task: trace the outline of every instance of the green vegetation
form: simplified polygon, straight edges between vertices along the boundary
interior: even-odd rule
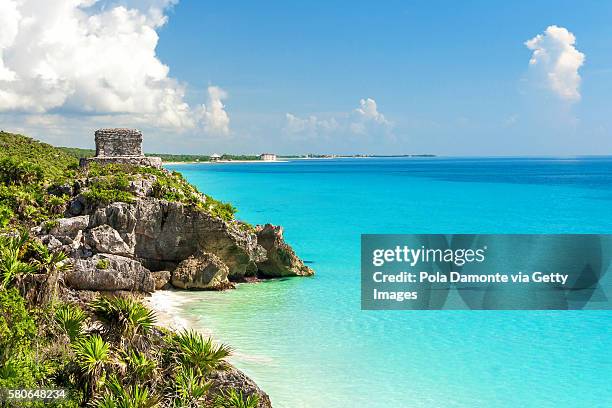
[[[96,264],[96,268],[102,270],[108,269],[110,266],[110,261],[107,259],[99,259]]]
[[[78,166],[78,159],[74,156],[60,149],[22,135],[0,132],[0,159],[9,158],[13,158],[21,162],[27,163],[32,166],[37,166],[43,173],[45,179],[54,180],[64,180],[74,175],[74,173],[67,173],[67,170],[75,170]]]
[[[115,339],[126,340],[134,343],[139,342],[146,342],[146,337],[151,331],[155,324],[155,316],[153,312],[140,303],[131,298],[105,298],[101,297],[96,300],[90,305],[92,309],[97,315],[103,326],[103,331],[107,336]]]
[[[215,403],[215,408],[256,408],[258,404],[259,400],[256,395],[251,395],[247,396],[243,395],[242,391],[238,391],[232,388],[229,392],[223,392],[217,396]]]
[[[151,180],[152,186],[149,195],[156,198],[183,203],[221,218],[226,221],[233,221],[237,209],[227,203],[223,203],[210,197],[205,200],[203,195],[177,172],[139,166],[115,164],[103,165],[93,164],[83,169],[78,167],[78,158],[94,155],[94,150],[71,148],[56,148],[21,135],[0,132],[0,229],[11,229],[21,225],[31,226],[43,223],[48,231],[55,226],[54,219],[61,217],[74,197],[79,194],[89,206],[106,205],[113,202],[121,202],[132,203],[137,199],[135,187],[141,180]],[[255,156],[227,156],[223,159],[248,160],[258,158]],[[161,155],[166,160],[180,161],[182,159],[169,155]],[[180,156],[185,160],[194,158]],[[203,159],[208,156],[197,156]]]
[[[64,210],[68,197],[61,194],[51,194],[53,188],[77,177],[78,159],[50,145],[36,141],[25,136],[0,132],[0,229],[23,222],[38,223],[59,216]]]
[[[216,216],[226,221],[229,221],[233,219],[237,210],[234,206],[229,203],[224,203],[215,199],[208,195],[206,195],[206,200],[205,207],[208,212],[214,216]]]
[[[173,336],[173,346],[177,360],[182,365],[192,370],[198,375],[202,376],[223,368],[225,359],[232,353],[229,347],[222,345],[215,346],[210,338],[205,339],[200,333],[189,330],[185,330]]]
[[[70,304],[62,304],[56,309],[54,318],[61,331],[66,334],[71,341],[75,341],[82,337],[83,331],[83,324],[87,318],[87,315],[79,308]]]
[[[30,236],[23,231],[21,234],[13,236],[4,235],[0,237],[0,288],[7,288],[17,277],[28,274],[32,274],[36,271],[35,267],[29,263],[22,260],[26,250],[26,244]]]
[[[234,155],[224,154],[222,155],[221,156],[221,160],[230,160],[253,161],[260,160],[260,156],[258,155]]]
[[[211,157],[207,155],[174,154],[154,153],[147,153],[146,156],[161,157],[163,161],[168,162],[206,162],[210,161]],[[220,159],[225,160],[256,161],[261,159],[258,155],[237,155],[223,154]]]
[[[258,399],[233,390],[212,394],[209,377],[214,371],[227,369],[226,358],[230,355],[231,349],[193,331],[175,333],[156,327],[156,315],[133,296],[98,297],[82,308],[75,304],[62,302],[54,295],[45,302],[27,301],[16,282],[28,275],[35,274],[48,280],[63,265],[64,255],[42,247],[25,233],[7,238],[3,235],[0,245],[3,262],[7,253],[11,261],[27,267],[11,268],[0,290],[0,388],[59,388],[67,390],[67,398],[50,406],[135,407],[170,406],[179,407],[255,407]],[[40,402],[30,402],[27,406],[39,407],[48,406]]]
[[[57,147],[57,149],[68,155],[77,159],[90,157],[95,156],[96,152],[95,149],[88,149],[69,147]]]

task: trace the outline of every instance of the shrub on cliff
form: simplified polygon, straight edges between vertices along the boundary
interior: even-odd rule
[[[61,331],[66,334],[69,340],[73,342],[81,338],[83,331],[83,324],[87,318],[87,316],[78,306],[69,304],[62,304],[56,309],[54,318]]]
[[[155,314],[149,309],[137,301],[130,297],[115,297],[111,298],[99,297],[89,305],[103,324],[105,333],[114,338],[124,339],[134,344],[148,334],[153,328],[156,322]]]
[[[16,161],[29,164],[27,166],[36,166],[42,171],[44,179],[51,180],[60,181],[74,176],[74,170],[78,164],[78,160],[73,156],[57,148],[22,135],[9,133],[0,131],[0,160],[7,158],[11,158]]]
[[[0,160],[0,182],[9,185],[22,185],[40,183],[44,178],[44,174],[42,169],[40,166],[27,162],[21,161],[11,157],[6,157]]]
[[[221,392],[217,397],[215,401],[215,408],[256,408],[259,402],[259,398],[255,395],[244,395],[242,391],[238,391],[235,389],[231,389],[227,392]]]
[[[51,146],[20,135],[0,132],[0,228],[4,228],[21,223],[29,224],[38,223],[58,216],[63,212],[68,197],[51,194],[52,186],[64,183],[76,176],[77,159]]]
[[[230,221],[233,220],[237,210],[232,204],[219,201],[208,195],[205,195],[206,199],[205,208],[211,215],[216,216],[226,221]]]
[[[83,193],[83,197],[87,199],[87,201],[93,204],[100,205],[105,205],[109,204],[113,202],[124,202],[129,203],[134,202],[135,198],[132,194],[128,192],[115,189],[110,189],[102,188],[95,185]]]
[[[174,335],[172,339],[173,346],[176,352],[176,357],[178,361],[182,366],[193,370],[199,375],[205,375],[217,369],[222,369],[226,359],[231,353],[231,349],[223,344],[215,345],[211,338],[206,338],[200,333],[190,330],[185,330]]]
[[[34,273],[37,269],[31,264],[23,259],[29,237],[27,233],[23,232],[13,236],[0,236],[0,288],[7,288],[12,281],[17,277],[21,275]]]

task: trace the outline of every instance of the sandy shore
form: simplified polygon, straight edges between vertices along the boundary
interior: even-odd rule
[[[184,296],[181,296],[181,292],[169,290],[160,290],[152,293],[150,297],[146,298],[146,302],[151,309],[155,311],[159,323],[164,326],[174,330],[179,330],[193,327],[193,322],[191,322],[187,319],[180,316],[180,307],[191,301]]]

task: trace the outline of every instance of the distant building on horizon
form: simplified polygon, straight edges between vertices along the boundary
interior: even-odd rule
[[[213,162],[219,161],[221,159],[221,155],[220,155],[216,153],[215,153],[210,156],[210,161]]]
[[[277,159],[277,158],[276,154],[270,153],[262,153],[260,156],[260,160],[265,161],[276,161]]]

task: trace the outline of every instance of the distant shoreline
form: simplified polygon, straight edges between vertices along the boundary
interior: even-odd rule
[[[169,164],[173,165],[178,164],[211,164],[222,163],[224,164],[229,163],[277,163],[288,162],[288,160],[277,160],[273,161],[257,160],[218,160],[216,161],[163,161],[162,165],[163,164]]]
[[[178,164],[196,164],[235,163],[281,163],[296,160],[320,160],[343,159],[364,159],[387,158],[434,158],[439,156],[433,155],[357,155],[355,156],[337,156],[305,157],[281,157],[276,160],[223,160],[211,161],[207,160],[197,161],[163,161],[163,164],[169,164],[173,165]]]

